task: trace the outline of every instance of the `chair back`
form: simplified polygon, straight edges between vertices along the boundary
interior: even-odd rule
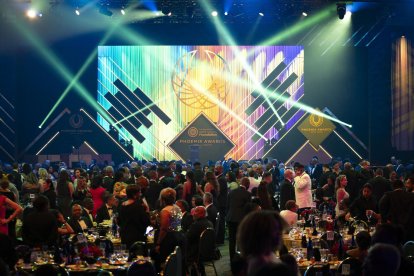
[[[139,275],[153,276],[157,275],[155,268],[151,262],[144,260],[140,260],[133,262],[129,267],[127,271],[127,276],[141,276]]]
[[[214,256],[216,247],[215,242],[215,233],[214,229],[210,228],[207,228],[202,232],[200,236],[199,247],[199,260],[202,261],[210,261],[214,260]]]
[[[414,256],[414,241],[408,241],[404,244],[403,249],[403,253],[404,257]]]
[[[362,273],[362,262],[355,258],[349,257],[344,260],[343,260],[339,266],[337,271],[337,275],[355,275],[355,276],[363,274]]]
[[[135,241],[137,242],[133,243],[129,249],[129,258],[131,258],[131,260],[137,257],[137,256],[141,256],[148,257],[148,252],[146,243],[142,241]]]
[[[330,268],[329,264],[325,264],[323,265],[319,264],[316,264],[309,266],[305,272],[304,276],[330,276]]]
[[[181,250],[177,245],[174,251],[174,252],[170,254],[167,258],[165,265],[164,272],[163,276],[171,276],[182,275],[182,257]]]
[[[321,236],[320,241],[321,239],[321,248],[323,248],[331,250],[333,249],[334,245],[338,243],[340,239],[342,239],[341,235],[337,232],[333,232],[333,234],[326,232]]]

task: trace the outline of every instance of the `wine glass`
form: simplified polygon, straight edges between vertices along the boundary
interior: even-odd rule
[[[373,211],[371,210],[366,210],[366,215],[368,219],[368,225],[370,222],[371,218],[373,214]]]

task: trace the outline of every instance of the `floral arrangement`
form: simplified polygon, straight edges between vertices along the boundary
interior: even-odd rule
[[[88,243],[88,245],[80,247],[79,254],[81,259],[86,260],[90,258],[94,258],[95,259],[100,257],[103,256],[103,253],[101,249],[96,245],[92,243]]]

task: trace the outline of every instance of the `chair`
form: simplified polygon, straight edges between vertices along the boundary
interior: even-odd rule
[[[333,232],[333,240],[328,240],[328,234],[327,232],[323,234],[320,239],[321,243],[321,248],[328,249],[331,251],[332,251],[333,247],[338,243],[340,239],[342,239],[341,235],[337,232]]]
[[[127,276],[141,276],[139,275],[153,276],[157,275],[155,268],[151,262],[144,260],[140,260],[133,262],[129,267],[127,271]]]
[[[217,273],[214,262],[215,261],[214,257],[216,248],[215,241],[215,236],[216,234],[213,228],[208,228],[202,232],[200,236],[199,247],[199,256],[198,260],[199,262],[204,264],[209,263],[213,266],[215,272],[215,276]]]
[[[148,257],[148,252],[147,245],[145,242],[141,241],[135,241],[137,242],[133,243],[129,249],[129,257],[130,261],[138,256],[141,256]]]
[[[166,276],[173,276],[182,275],[182,255],[180,247],[176,246],[176,247],[173,253],[172,253],[168,256],[166,261],[163,275]]]
[[[403,249],[403,256],[407,258],[407,257],[412,256],[414,256],[414,241],[408,241],[404,244]]]
[[[336,276],[337,275],[355,275],[353,276],[361,275],[362,273],[362,262],[355,258],[349,257],[347,258],[341,262],[338,268]]]
[[[315,264],[308,267],[304,274],[304,276],[330,276],[330,268],[329,264],[325,264],[323,265],[319,264]]]

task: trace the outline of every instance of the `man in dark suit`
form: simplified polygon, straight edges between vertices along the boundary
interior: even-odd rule
[[[92,212],[94,208],[94,204],[93,200],[89,197],[88,197],[83,200],[82,205],[83,206],[82,217],[83,217],[86,224],[87,224],[88,228],[92,228],[94,223],[95,219],[92,214]]]
[[[189,206],[187,202],[187,201],[181,199],[176,201],[176,205],[180,208],[182,213],[181,226],[182,231],[185,233],[187,232],[193,222],[193,218],[190,212],[189,211]]]
[[[386,192],[379,202],[379,209],[383,222],[389,222],[396,225],[401,225],[406,232],[405,240],[414,240],[414,193],[410,193],[405,191],[403,182],[398,179],[393,182],[393,188],[394,190],[390,192]]]
[[[78,204],[74,204],[72,207],[72,214],[69,220],[68,219],[68,223],[72,228],[75,233],[81,233],[88,229],[88,227],[85,221],[85,219],[86,218],[82,217],[82,207]]]
[[[220,193],[218,194],[217,201],[217,205],[218,211],[220,214],[219,223],[219,227],[216,239],[216,243],[219,244],[224,244],[225,234],[225,218],[226,214],[227,200],[228,190],[227,181],[223,172],[223,166],[219,165],[218,165],[216,166],[215,167],[215,174],[220,187]]]
[[[375,198],[380,199],[381,199],[383,195],[387,192],[391,191],[391,185],[390,181],[384,178],[383,175],[383,171],[381,168],[377,168],[375,172],[375,177],[370,180],[369,182],[372,186],[373,187],[372,194]]]
[[[290,200],[295,200],[295,190],[293,184],[294,172],[290,169],[286,169],[284,173],[284,179],[281,184],[280,189],[280,210],[286,210],[285,206],[287,201]]]
[[[148,188],[145,192],[144,196],[149,206],[150,210],[154,210],[156,209],[157,201],[159,197],[160,193],[163,188],[161,184],[157,181],[158,175],[157,171],[153,170],[152,170],[148,172],[149,182]]]
[[[207,212],[207,219],[212,222],[212,223],[215,229],[217,216],[218,211],[216,207],[213,204],[213,195],[210,193],[208,192],[204,194],[203,198],[203,202]]]
[[[204,178],[204,172],[202,170],[201,163],[199,162],[195,162],[193,166],[194,178],[198,185],[201,185]]]
[[[229,246],[230,260],[231,262],[235,254],[236,238],[238,226],[245,215],[245,207],[247,203],[251,201],[251,195],[248,191],[249,186],[249,182],[248,178],[243,178],[239,187],[233,190],[228,194],[227,205],[227,210],[226,221],[228,225],[229,233]]]
[[[58,222],[55,216],[49,209],[49,203],[48,198],[40,194],[33,202],[33,209],[30,213],[23,217],[22,234],[23,239],[24,243],[31,246],[54,245],[56,244],[58,236]]]
[[[323,171],[322,170],[322,165],[320,164],[317,156],[314,156],[312,159],[308,168],[309,174],[312,180],[312,183],[316,185],[318,182],[319,184],[319,180],[322,175]]]
[[[213,228],[212,224],[206,217],[206,211],[205,207],[201,206],[197,206],[190,211],[193,217],[194,221],[190,227],[186,235],[187,241],[187,262],[190,264],[198,260],[199,250],[199,243],[202,232],[208,228]],[[198,267],[201,275],[205,275],[203,264],[199,262]]]
[[[104,200],[105,204],[103,204],[101,208],[97,210],[96,218],[96,222],[99,223],[103,222],[105,220],[109,220],[113,217],[111,216],[116,213],[117,201],[117,200],[114,195],[109,193],[110,192],[106,192],[104,195]]]

